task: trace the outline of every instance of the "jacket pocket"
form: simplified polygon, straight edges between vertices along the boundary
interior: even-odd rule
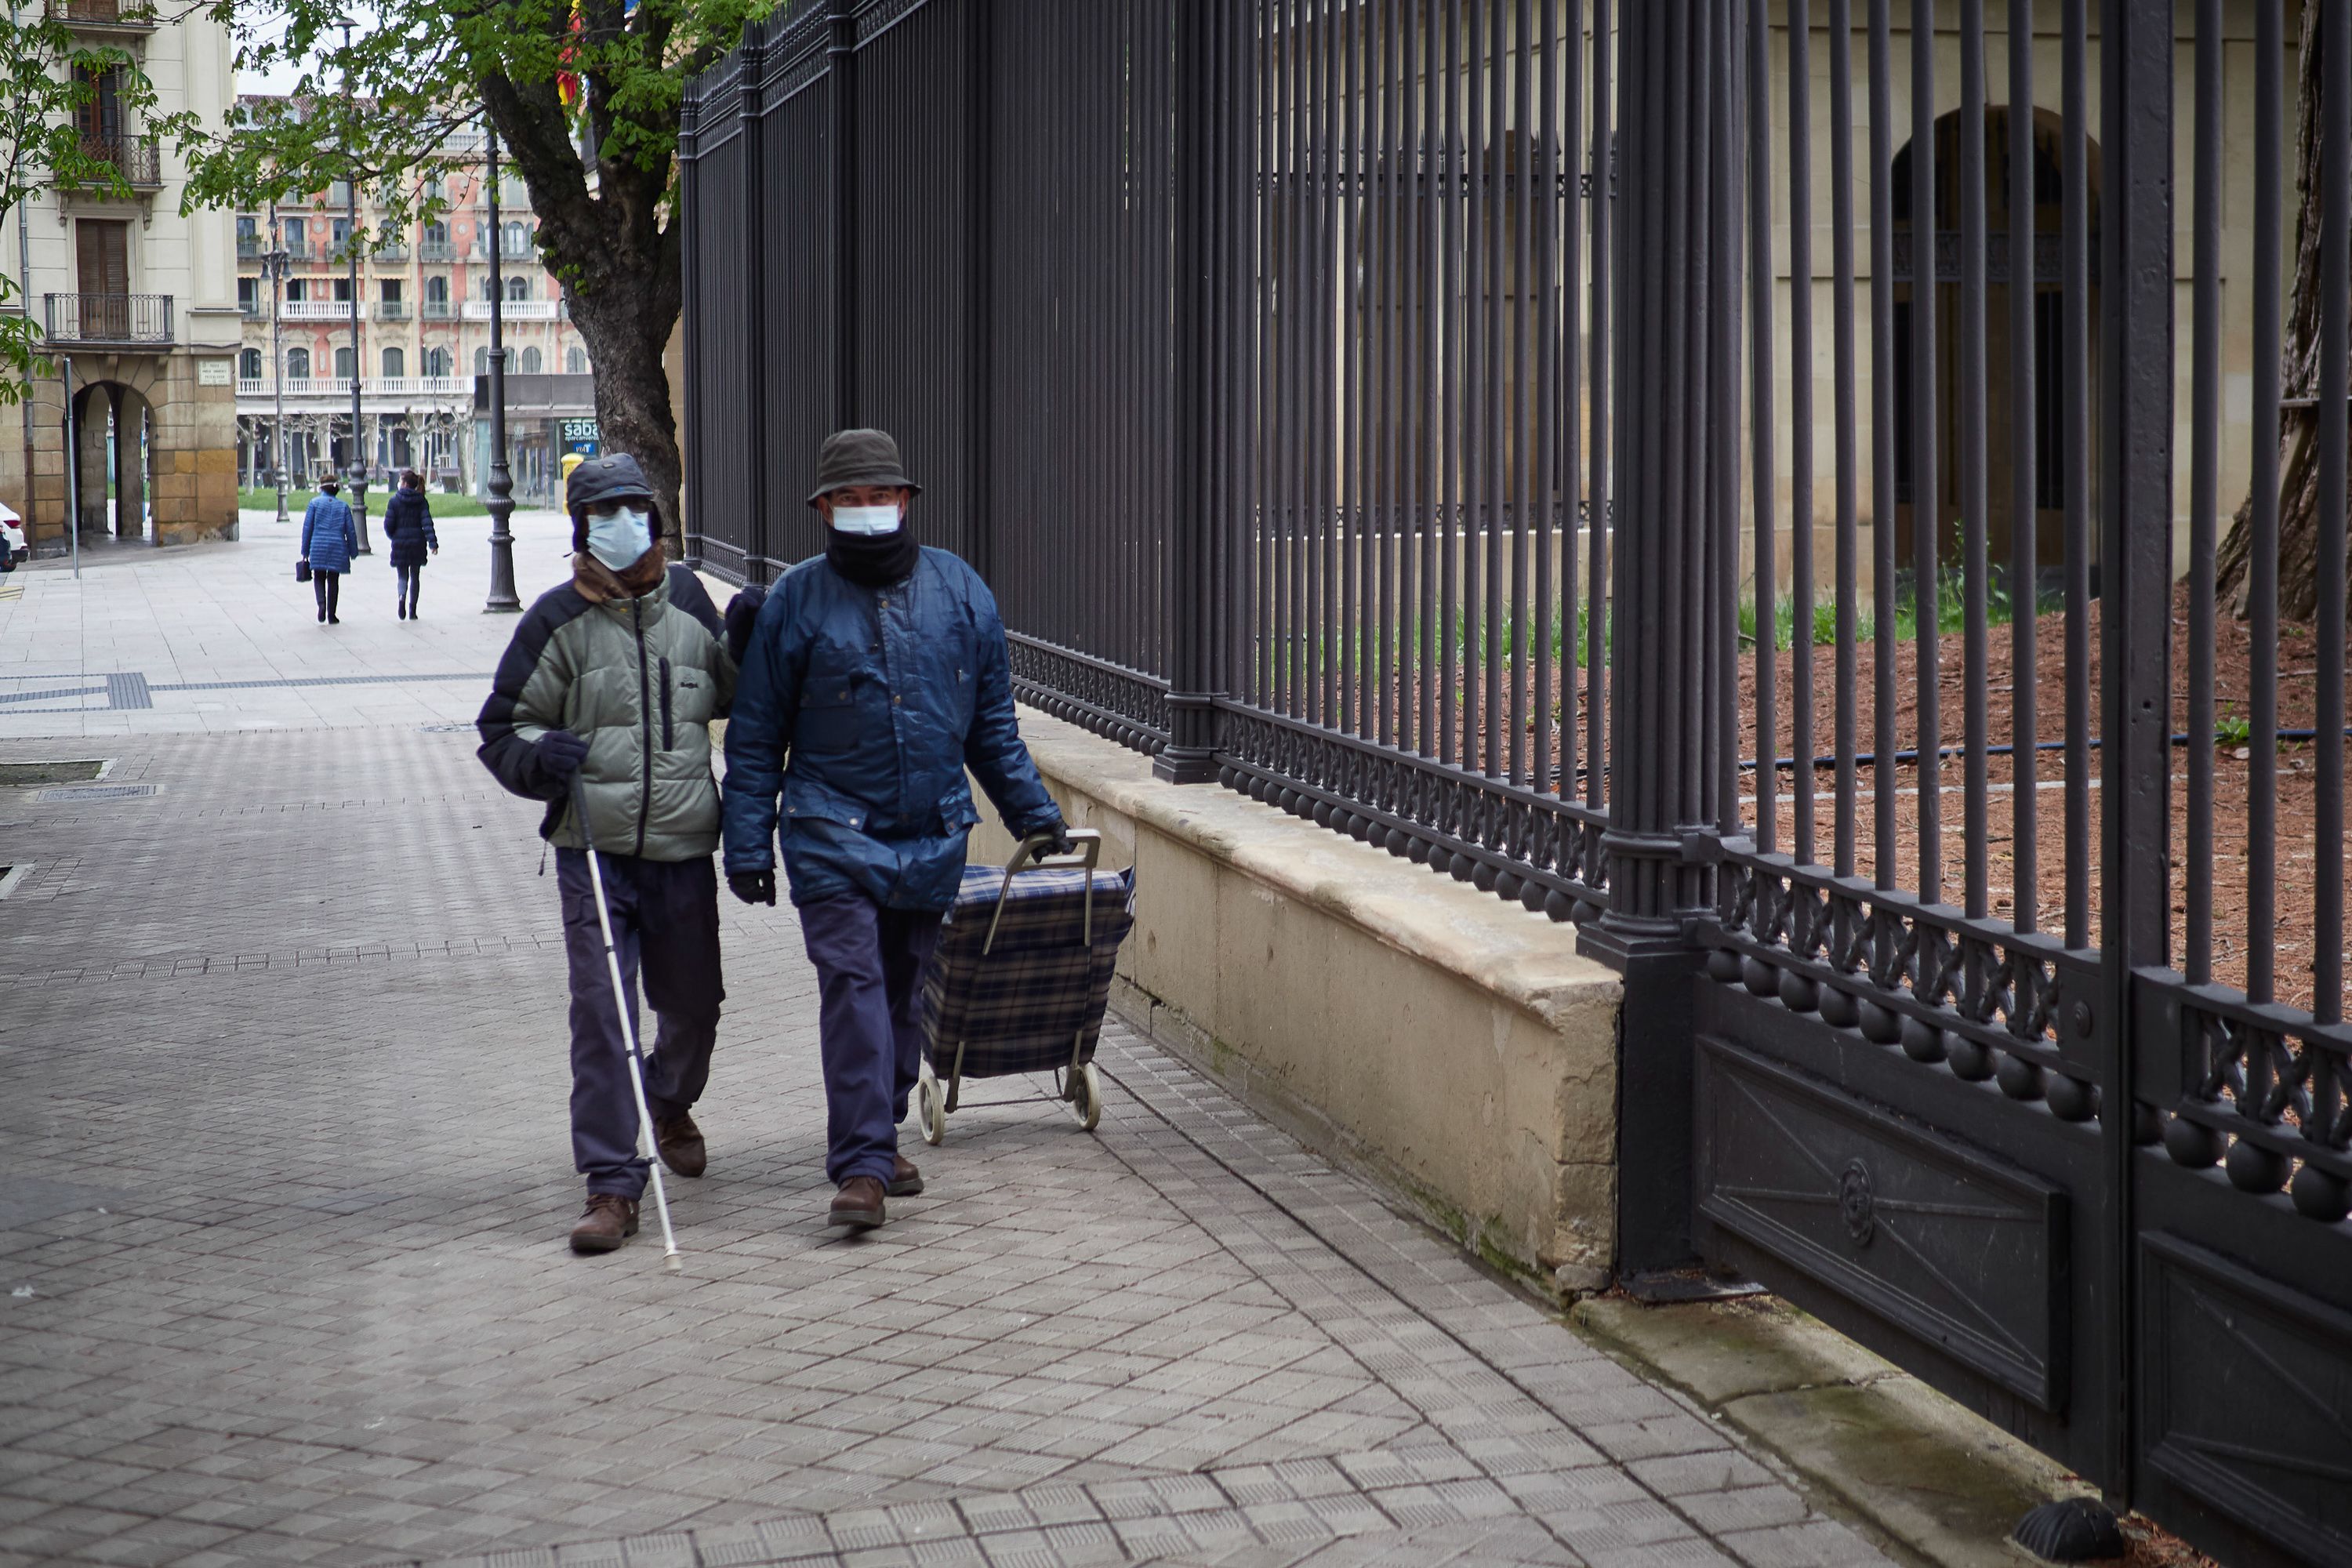
[[[805,683],[793,738],[793,750],[814,757],[843,757],[857,747],[860,727],[856,683],[849,677],[812,678]]]
[[[978,825],[982,820],[969,785],[960,780],[941,796],[939,808],[939,830],[946,834],[959,835]]]
[[[782,795],[786,828],[793,822],[829,822],[854,828],[864,828],[871,818],[871,809],[866,805],[801,773],[787,771]]]
[[[659,661],[663,742],[663,751],[675,750],[672,692],[672,667],[669,658],[664,655]]]

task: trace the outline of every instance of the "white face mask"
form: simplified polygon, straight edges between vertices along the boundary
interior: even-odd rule
[[[611,570],[620,573],[642,558],[652,544],[648,511],[625,506],[609,513],[592,513],[588,520],[587,543],[590,552]]]
[[[831,517],[832,527],[845,533],[867,536],[876,536],[892,533],[901,525],[900,507],[895,502],[874,506],[834,506]]]

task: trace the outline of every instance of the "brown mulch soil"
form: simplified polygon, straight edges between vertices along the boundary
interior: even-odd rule
[[[2032,821],[2020,820],[2014,758],[1988,756],[1985,834],[1979,845],[1988,910],[1997,918],[2017,918],[2015,847],[2029,826],[2037,861],[2032,919],[2044,931],[2067,934],[2065,755],[2042,751],[2032,758]],[[2315,868],[2321,853],[2343,862],[2343,843],[2318,844],[2315,758],[2310,742],[2289,742],[2278,746],[2273,927],[2278,1000],[2308,1008],[2314,998]],[[2242,988],[2249,953],[2248,896],[2251,747],[2214,746],[2211,978]],[[2044,613],[2036,622],[2034,734],[2058,742],[2066,736],[2065,617]],[[2279,728],[2315,728],[2317,658],[2312,627],[2287,625],[2279,637]],[[1951,755],[1939,768],[1943,899],[1964,903],[1970,851],[1965,812],[1966,760]],[[2187,966],[2189,744],[2172,747],[2172,962]],[[2221,617],[2214,660],[2216,711],[2223,720],[2248,717],[2252,661],[2247,626]],[[1988,744],[2013,742],[2016,701],[2011,627],[1990,630],[1984,672]],[[1919,766],[1910,763],[1894,769],[1899,791],[1893,852],[1903,887],[1922,891]],[[1968,674],[1961,637],[1938,638],[1938,710],[1944,746],[1962,745]],[[2092,944],[2098,937],[2100,753],[2094,750],[2087,801],[2087,868],[2077,914]],[[1895,723],[1899,749],[1918,745],[1917,645],[1905,642],[1897,652]],[[2189,608],[2185,588],[2176,598],[2172,640],[2173,732],[2188,731]],[[1814,652],[1815,725],[1811,754],[1833,750],[1836,677],[1832,649]],[[1876,769],[1863,768],[1858,776],[1855,872],[1874,874]],[[1776,656],[1776,756],[1797,754],[1790,701],[1794,650]],[[1833,852],[1835,770],[1815,769],[1815,858],[1827,860]],[[1857,751],[1873,744],[1873,645],[1858,648]],[[1781,769],[1776,776],[1775,847],[1797,848],[1792,772]],[[1743,756],[1755,755],[1757,675],[1752,651],[1742,660]],[[2091,609],[2088,732],[2099,733],[2097,608]],[[1757,775],[1742,773],[1742,793],[1753,797]],[[1752,801],[1744,810],[1753,823],[1761,805]]]
[[[2094,748],[2084,801],[2085,858],[2070,927],[2066,858],[2068,797],[2064,752],[2041,750],[2032,756],[2031,822],[2020,818],[2015,757],[1986,756],[1985,831],[1973,851],[1980,858],[1985,913],[2095,946],[2098,939],[2100,752]],[[2307,1008],[2313,1003],[2318,857],[2344,858],[2343,841],[2317,843],[2316,764],[2312,742],[2298,740],[2278,745],[2273,924],[2275,1000]],[[2250,951],[2248,875],[2251,747],[2214,745],[2210,979],[2243,988]],[[1895,793],[1894,835],[1885,847],[1906,890],[1927,891],[1921,858],[1920,766],[1906,762],[1888,770],[1857,768],[1853,874],[1874,877],[1879,853],[1874,791],[1890,772]],[[1811,839],[1800,842],[1791,768],[1773,773],[1770,846],[1835,867],[1835,767],[1811,769],[1815,795]],[[1941,900],[1966,907],[1971,853],[1966,810],[1967,760],[1954,753],[1936,767]],[[2044,611],[2034,624],[2034,738],[2061,742],[2066,738],[2065,616]],[[2310,626],[2283,625],[2278,641],[2279,728],[2315,729],[2317,652]],[[2190,747],[2172,747],[2172,963],[2189,968],[2188,809]],[[2249,627],[2222,615],[2216,625],[2216,714],[2222,722],[2251,719]],[[2016,703],[2011,626],[1989,628],[1983,679],[1988,745],[2013,742]],[[1963,638],[1948,633],[1937,637],[1937,705],[1943,746],[1963,747],[1969,672]],[[1818,757],[1834,752],[1837,680],[1834,648],[1823,644],[1812,650],[1813,731],[1802,752]],[[1916,641],[1895,646],[1895,712],[1897,751],[1915,749],[1919,741]],[[2188,731],[2189,605],[2185,586],[2175,598],[2172,639],[2173,732]],[[1876,645],[1856,647],[1855,751],[1866,754],[1874,747]],[[1775,655],[1776,757],[1799,754],[1791,703],[1794,650]],[[1753,648],[1740,655],[1741,758],[1756,756],[1757,668]],[[2036,862],[2032,898],[2020,921],[2015,848],[2029,827]],[[2087,731],[2098,735],[2098,606],[2090,607]],[[1742,818],[1760,826],[1755,771],[1741,771]],[[1482,710],[1474,744],[1484,747],[1490,717]],[[1560,752],[1556,728],[1550,748],[1555,767]]]

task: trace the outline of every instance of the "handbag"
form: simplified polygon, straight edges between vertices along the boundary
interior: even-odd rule
[[[312,574],[310,565],[307,559],[299,559],[295,566],[295,580],[299,583],[306,583],[311,581]]]

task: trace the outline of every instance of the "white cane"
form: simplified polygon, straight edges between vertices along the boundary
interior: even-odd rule
[[[664,1268],[674,1273],[682,1270],[682,1257],[676,1241],[662,1176],[661,1163],[652,1137],[652,1121],[646,1101],[635,1018],[626,1000],[601,870],[601,858],[594,846],[582,783],[575,772],[572,790],[573,809],[584,844],[613,997],[623,1027],[634,1099],[640,1121],[636,1146],[648,1161],[653,1190],[665,1243]]]

